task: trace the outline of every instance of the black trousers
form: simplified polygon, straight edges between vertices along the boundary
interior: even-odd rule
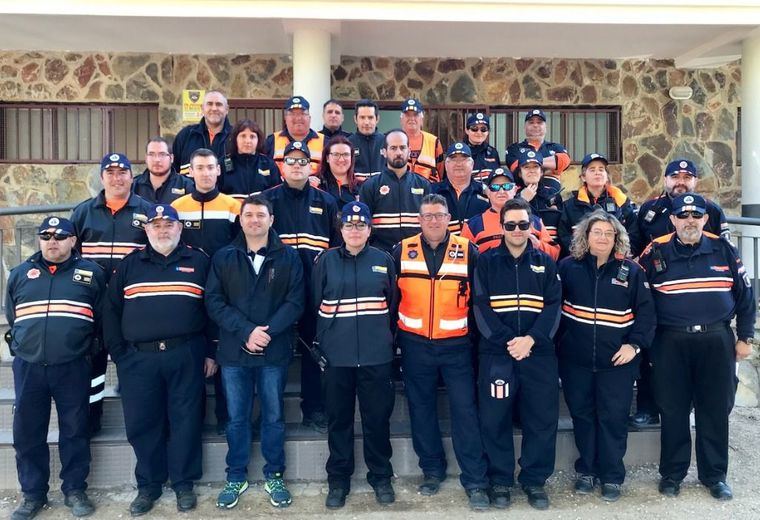
[[[51,397],[55,402],[58,419],[62,490],[64,494],[86,489],[91,460],[88,423],[88,400],[91,372],[91,365],[84,357],[59,365],[44,365],[27,362],[16,356],[13,361],[13,368],[15,395],[13,423],[13,441],[16,454],[17,473],[21,489],[25,496],[34,499],[44,499],[49,489],[50,459],[47,439],[51,408]]]
[[[636,409],[637,413],[647,413],[651,415],[655,415],[659,413],[654,396],[653,381],[653,372],[651,364],[651,352],[647,349],[643,349],[640,353],[641,360],[639,371],[640,375],[636,383],[637,390],[636,397]]]
[[[627,447],[628,427],[628,416],[633,396],[633,382],[637,373],[637,364],[634,360],[628,364],[614,369],[594,372],[589,369],[566,362],[560,362],[560,375],[562,379],[564,396],[572,417],[575,443],[580,455],[575,464],[576,473],[596,476],[604,483],[622,484],[625,477],[625,468],[623,460]]]
[[[519,412],[522,425],[522,449],[519,461],[521,469],[518,479],[519,483],[526,486],[543,486],[554,471],[559,408],[558,363],[555,355],[532,355],[522,361],[516,361],[507,355],[480,354],[479,360],[478,395],[479,399],[481,431],[485,450],[489,465],[489,477],[491,485],[514,486],[515,456],[513,436],[513,403],[519,403]]]
[[[363,446],[365,462],[368,468],[367,481],[373,486],[390,481],[393,471],[390,460],[392,455],[389,420],[395,403],[395,390],[391,377],[392,370],[391,363],[372,366],[352,367],[327,367],[322,379],[325,392],[325,410],[328,420],[328,444],[330,454],[326,464],[329,487],[334,488],[350,489],[350,480],[355,468],[354,451],[354,420],[355,404],[358,396],[363,436]]]
[[[728,466],[728,453],[729,415],[733,407],[737,381],[735,373],[735,339],[731,328],[727,326],[704,333],[689,333],[658,328],[653,344],[654,386],[656,400],[661,412],[661,442],[660,475],[679,481],[686,476],[690,463],[692,445],[689,418],[690,412],[693,404],[696,421],[696,455],[699,480],[707,486],[725,480]]]
[[[160,496],[163,485],[169,478],[174,491],[192,488],[193,482],[202,476],[201,440],[202,422],[203,366],[205,351],[204,339],[200,337],[177,347],[161,352],[132,351],[116,364],[120,382],[127,437],[134,450],[137,459],[135,473],[138,490],[144,490],[155,497]]]
[[[322,385],[321,383],[322,373],[320,368],[312,358],[308,350],[304,344],[310,345],[314,339],[316,331],[315,315],[310,311],[306,311],[298,323],[298,343],[297,348],[301,355],[301,370],[300,381],[301,407],[304,417],[310,416],[312,413],[324,411],[324,403],[322,393]]]

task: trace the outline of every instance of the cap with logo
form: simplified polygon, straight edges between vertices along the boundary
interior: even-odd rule
[[[109,153],[104,156],[101,161],[101,170],[105,170],[110,167],[114,166],[131,171],[131,164],[129,160],[125,155],[118,153]]]
[[[686,173],[695,177],[697,177],[697,171],[696,167],[693,162],[685,159],[677,159],[670,162],[666,167],[665,176],[669,176],[674,175],[680,173]]]
[[[694,193],[684,193],[674,198],[672,205],[672,209],[671,213],[675,215],[687,211],[694,211],[702,214],[706,214],[706,200],[701,196]]]
[[[285,105],[284,110],[291,110],[296,109],[309,110],[310,106],[309,102],[301,96],[293,96],[286,101]]]
[[[424,110],[422,103],[417,99],[410,98],[410,99],[405,100],[401,107],[401,112],[411,111],[422,113]]]
[[[152,222],[156,220],[162,220],[179,221],[178,214],[175,208],[169,205],[157,205],[150,208],[147,213],[147,221],[148,223]]]
[[[606,167],[609,163],[606,157],[600,154],[596,153],[591,153],[586,155],[583,159],[581,165],[584,170],[591,162],[596,161],[602,161]]]
[[[536,163],[542,166],[543,162],[543,156],[539,153],[532,150],[527,150],[521,153],[518,157],[518,166],[520,167],[526,164],[532,163]]]
[[[455,155],[463,155],[467,157],[471,157],[472,155],[471,148],[466,144],[461,142],[457,142],[450,145],[446,153],[446,157],[451,157]]]
[[[542,110],[538,109],[533,109],[529,111],[528,111],[525,117],[525,122],[529,121],[532,117],[538,117],[541,119],[545,122],[547,121],[546,116],[544,112]]]
[[[483,124],[490,129],[490,120],[489,116],[483,113],[477,113],[471,115],[468,117],[466,125],[468,128],[474,125],[479,124]]]
[[[369,207],[365,204],[361,202],[349,202],[342,207],[341,214],[341,222],[363,222],[369,224],[371,220],[371,213]]]
[[[75,229],[73,223],[69,220],[65,218],[52,216],[47,216],[38,227],[38,235],[47,232],[51,232],[58,235],[73,236],[75,235]]]
[[[514,178],[512,173],[508,169],[502,168],[496,168],[489,174],[487,179],[486,184],[491,184],[496,177],[502,176],[506,177],[510,182],[514,182]]]
[[[310,152],[308,146],[304,143],[300,141],[292,141],[286,145],[283,156],[288,156],[291,152],[296,151],[301,152],[305,154],[307,158],[311,158]]]

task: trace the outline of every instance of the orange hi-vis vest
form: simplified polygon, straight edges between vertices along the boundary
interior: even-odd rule
[[[398,286],[401,294],[398,312],[398,326],[402,330],[434,340],[439,339],[461,337],[468,334],[468,320],[470,285],[468,277],[469,240],[450,234],[442,266],[434,276],[429,273],[422,248],[422,236],[419,234],[402,240]]]
[[[422,131],[423,138],[421,150],[415,158],[413,152],[409,160],[409,169],[414,172],[422,176],[432,182],[438,181],[438,173],[436,161],[436,148],[437,138],[435,135]]]
[[[318,175],[320,169],[321,159],[324,143],[324,135],[320,133],[316,133],[317,137],[307,138],[305,141],[310,153],[310,164],[312,175]],[[287,145],[293,141],[281,131],[274,134],[274,151],[273,158],[281,173],[282,169],[282,163],[284,159],[284,152]]]

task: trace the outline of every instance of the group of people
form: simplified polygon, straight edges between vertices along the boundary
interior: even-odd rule
[[[509,507],[515,479],[514,424],[523,430],[518,482],[534,509],[550,507],[544,484],[554,471],[560,388],[571,413],[577,450],[575,491],[613,501],[620,498],[633,388],[637,379],[638,412],[630,421],[638,427],[661,421],[660,492],[677,496],[691,457],[690,410],[696,413],[698,477],[716,499],[727,499],[728,417],[733,405],[735,362],[751,352],[756,306],[749,278],[731,242],[721,209],[695,192],[698,170],[683,158],[667,165],[662,196],[636,210],[622,190],[610,185],[606,157],[592,152],[581,161],[581,188],[562,200],[559,177],[572,161],[563,146],[545,141],[546,114],[530,109],[525,120],[526,140],[508,147],[504,165],[488,142],[490,119],[482,112],[469,116],[464,138],[445,151],[437,137],[423,131],[424,109],[415,98],[403,102],[399,128],[380,134],[378,105],[366,99],[355,104],[356,134],[343,131],[340,103],[324,103],[324,129],[311,130],[308,100],[295,95],[285,103],[285,129],[265,138],[258,124],[248,119],[230,125],[224,95],[212,90],[204,98],[202,122],[182,129],[172,144],[159,136],[146,143],[146,172],[133,178],[129,157],[109,152],[99,165],[103,191],[76,207],[70,218],[46,217],[38,228],[40,251],[11,271],[6,308],[15,385],[14,444],[23,499],[12,518],[32,519],[47,502],[50,460],[46,441],[52,397],[58,410],[62,490],[74,516],[91,515],[95,507],[86,495],[90,436],[99,430],[108,354],[117,367],[127,435],[136,455],[137,496],[129,507],[132,517],[148,513],[169,481],[181,512],[197,507],[193,483],[201,478],[205,378],[214,378],[217,428],[227,439],[227,478],[215,505],[233,509],[247,488],[254,428],[260,430],[264,488],[273,507],[287,507],[293,501],[286,484],[284,390],[294,351],[300,351],[303,425],[328,435],[327,508],[344,506],[354,471],[354,413],[358,398],[368,481],[380,505],[395,502],[389,422],[396,398],[395,374],[399,368],[409,409],[413,445],[422,473],[419,494],[434,496],[448,473],[436,403],[441,379],[448,390],[452,441],[468,503],[475,510]],[[254,395],[259,397],[260,417],[252,417]]]

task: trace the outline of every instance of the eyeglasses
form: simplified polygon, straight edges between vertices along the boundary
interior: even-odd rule
[[[615,237],[616,233],[613,231],[604,231],[595,229],[589,232],[589,235],[594,237],[597,238],[602,238],[611,239]]]
[[[449,214],[447,213],[428,213],[424,214],[420,214],[420,216],[424,221],[429,222],[433,220],[439,221],[443,221],[445,218],[449,216]]]
[[[493,192],[497,192],[501,190],[505,191],[509,191],[513,189],[515,187],[515,183],[506,183],[502,184],[491,184],[488,186],[489,190]]]
[[[42,241],[48,241],[52,239],[56,241],[61,241],[65,240],[73,235],[65,233],[57,233],[43,232],[38,235]]]
[[[514,231],[517,227],[522,231],[527,231],[530,227],[530,221],[521,221],[517,222],[509,221],[502,224],[503,229],[507,231]]]
[[[167,158],[172,154],[165,152],[160,152],[156,153],[150,152],[146,154],[147,157],[151,159],[163,159]]]
[[[697,211],[685,211],[679,213],[675,215],[677,219],[682,220],[684,220],[690,217],[696,220],[697,219],[701,219],[703,216],[703,214]]]
[[[484,133],[489,132],[489,128],[484,126],[482,127],[479,126],[475,127],[469,127],[469,131],[473,132],[477,132]]]
[[[284,159],[284,163],[290,166],[297,164],[301,166],[305,166],[309,164],[310,160],[306,158],[301,158],[285,157]]]
[[[351,153],[347,152],[343,153],[338,153],[330,152],[329,155],[330,156],[335,159],[347,159],[351,157]]]
[[[347,230],[353,230],[362,231],[366,230],[368,227],[367,223],[361,222],[357,222],[353,223],[347,222],[342,224],[342,229]]]

